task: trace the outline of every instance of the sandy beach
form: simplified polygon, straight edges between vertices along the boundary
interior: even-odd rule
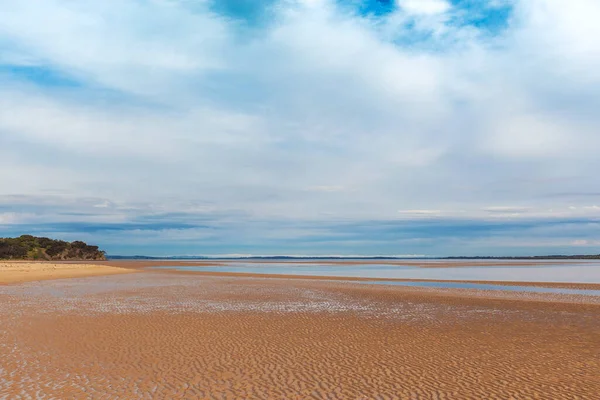
[[[42,262],[16,262],[0,261],[0,284],[10,284],[22,282],[57,279],[118,274],[136,272],[130,269],[112,266],[93,264],[95,263],[64,263]]]
[[[600,390],[600,306],[594,297],[578,296],[504,293],[488,294],[475,290],[444,290],[370,285],[335,281],[215,276],[144,270],[138,273],[54,280],[0,286],[0,340],[0,399],[36,397],[43,393],[49,398],[246,399],[506,399],[510,398],[595,399]]]
[[[600,11],[600,0],[272,0],[268,1],[164,0],[78,1],[0,0],[0,400],[235,400],[600,400]]]

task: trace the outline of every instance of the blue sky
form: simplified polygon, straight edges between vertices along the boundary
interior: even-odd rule
[[[112,254],[183,255],[195,254],[436,255],[517,255],[571,253],[600,253],[600,113],[600,4],[595,0],[389,0],[269,0],[257,1],[165,0],[125,0],[118,2],[47,0],[0,1],[0,237],[28,233],[96,243]]]

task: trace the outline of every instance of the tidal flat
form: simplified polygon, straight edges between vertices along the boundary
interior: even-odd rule
[[[600,390],[600,299],[576,294],[516,292],[366,284],[339,280],[230,276],[211,276],[186,272],[147,269],[148,263],[137,263],[137,273],[26,282],[0,286],[0,399],[33,398],[262,399],[502,399],[511,398],[595,399]]]

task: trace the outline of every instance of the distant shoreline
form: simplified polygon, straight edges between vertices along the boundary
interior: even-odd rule
[[[157,256],[131,256],[107,255],[106,260],[178,260],[183,261],[187,260],[191,261],[196,260],[600,260],[600,255],[558,255],[536,256],[463,256],[437,257],[403,257],[381,256],[366,256],[362,257],[358,256],[349,257],[335,256],[259,256],[237,257],[189,256],[167,256],[163,257]]]

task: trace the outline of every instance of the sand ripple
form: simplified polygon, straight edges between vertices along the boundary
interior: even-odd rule
[[[594,305],[453,297],[437,292],[318,281],[224,278],[155,273],[138,274],[28,283],[0,288],[0,399],[69,399],[112,399],[116,398],[169,399],[506,399],[510,398],[595,399],[600,391],[600,307]]]

